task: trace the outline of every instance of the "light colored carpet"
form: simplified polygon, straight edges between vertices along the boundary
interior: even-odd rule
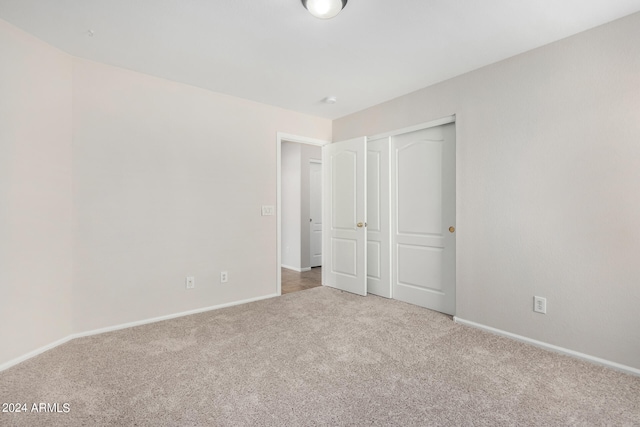
[[[452,425],[554,425],[640,425],[640,378],[628,375],[455,324],[450,317],[401,302],[370,296],[365,298],[323,287],[253,303],[80,339],[68,343],[0,373],[0,402],[21,402],[70,403],[70,413],[0,413],[0,426],[78,426],[82,425],[175,426]]]

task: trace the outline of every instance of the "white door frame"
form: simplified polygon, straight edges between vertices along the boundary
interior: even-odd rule
[[[416,125],[403,128],[395,130],[388,132],[378,134],[371,136],[367,136],[368,140],[374,140],[396,136],[403,134],[421,130],[442,125],[451,123],[456,122],[456,114],[449,116]]]
[[[281,132],[277,132],[276,148],[277,156],[277,184],[276,193],[277,197],[276,206],[276,217],[277,229],[276,227],[277,242],[276,246],[277,260],[276,291],[277,295],[281,295],[281,287],[282,283],[281,270],[282,259],[281,248],[282,243],[281,238],[282,231],[281,216],[282,181],[281,161],[282,149],[282,142],[284,141],[317,146],[323,146],[331,143],[331,141],[316,139],[289,134]]]

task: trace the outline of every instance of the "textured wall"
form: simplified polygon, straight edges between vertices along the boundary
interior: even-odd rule
[[[394,130],[453,114],[457,114],[457,316],[486,325],[640,369],[640,262],[640,94],[640,13],[625,18],[334,121],[333,141]],[[533,314],[532,301],[534,294],[548,298],[548,315]]]
[[[72,239],[71,161],[72,113],[71,95],[72,61],[70,57],[0,20],[0,174],[0,364],[63,338],[71,333]]]

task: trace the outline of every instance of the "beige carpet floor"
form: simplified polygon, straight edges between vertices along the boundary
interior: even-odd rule
[[[365,298],[322,287],[254,303],[75,340],[0,373],[0,402],[47,403],[69,403],[69,413],[0,413],[0,426],[207,426],[434,425],[539,426],[594,425],[623,426],[640,425],[640,378],[543,350],[453,323],[450,317],[401,302],[370,296]]]

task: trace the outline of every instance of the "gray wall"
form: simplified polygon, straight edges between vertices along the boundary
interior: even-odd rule
[[[261,205],[276,205],[276,144],[278,131],[326,140],[331,132],[330,121],[125,70],[75,58],[73,79],[74,127],[73,153],[74,211],[77,218],[74,265],[74,290],[75,330],[81,332],[176,313],[275,294],[277,289],[276,216],[261,216]],[[187,275],[196,276],[195,290],[185,291],[184,282]],[[220,271],[228,271],[228,283],[220,284]]]
[[[276,140],[278,131],[327,140],[331,133],[331,121],[71,57],[0,20],[0,261],[0,370],[32,352],[75,334],[277,293],[276,216],[261,216],[260,205],[276,205]],[[185,276],[196,276],[196,289],[185,291]],[[220,270],[229,272],[229,283],[220,284]]]
[[[394,130],[453,114],[457,114],[457,317],[640,369],[640,42],[640,13],[390,101],[333,122],[333,141]],[[534,294],[548,298],[547,316],[532,312]]]
[[[0,366],[8,361],[68,336],[72,329],[72,183],[71,179],[72,99],[71,94],[72,58],[56,50],[0,20],[0,287]]]

